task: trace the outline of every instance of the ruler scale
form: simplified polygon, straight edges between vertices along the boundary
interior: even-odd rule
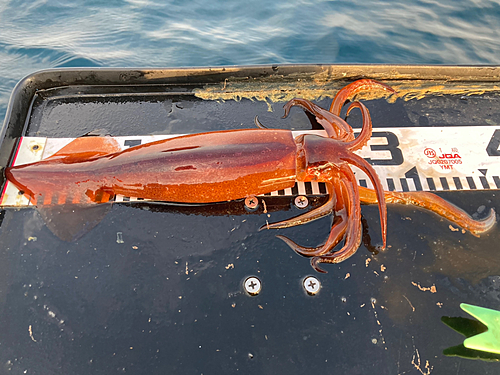
[[[356,153],[367,160],[375,169],[385,190],[392,191],[438,191],[473,190],[500,190],[500,126],[448,126],[446,127],[423,127],[375,129],[368,144]],[[47,158],[72,141],[73,138],[22,137],[14,158],[14,166],[38,161]],[[310,182],[296,182],[294,187],[265,194],[271,196],[320,195],[327,193],[324,183]],[[30,202],[8,181],[4,187],[0,200],[0,206],[29,206]],[[180,135],[127,136],[114,137],[122,149],[159,140],[182,136]],[[373,188],[371,181],[359,168],[352,167],[360,186]],[[319,130],[313,131],[293,131],[295,137],[301,134],[315,134],[325,136],[326,132]],[[140,197],[127,197],[117,196],[114,200],[119,202],[144,200]],[[70,202],[72,197],[67,197],[65,201]]]

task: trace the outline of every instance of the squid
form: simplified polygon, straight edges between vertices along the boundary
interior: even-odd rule
[[[41,161],[6,168],[5,175],[36,207],[73,204],[90,206],[108,203],[117,195],[184,204],[216,203],[241,199],[293,187],[296,181],[325,183],[329,198],[324,205],[291,219],[265,225],[261,229],[278,229],[301,225],[334,213],[331,230],[324,244],[313,248],[302,247],[283,235],[277,236],[298,254],[311,258],[311,265],[317,272],[327,272],[320,267],[320,263],[339,263],[354,255],[361,244],[361,203],[378,204],[383,245],[384,250],[387,242],[387,203],[408,204],[418,206],[434,212],[476,235],[487,231],[495,224],[496,214],[492,208],[485,220],[475,220],[462,210],[434,194],[425,192],[385,192],[373,167],[354,152],[367,144],[372,132],[372,124],[368,108],[359,101],[351,101],[347,108],[347,116],[354,108],[361,112],[363,124],[359,136],[355,138],[353,129],[339,114],[348,99],[361,92],[373,90],[394,91],[391,87],[373,80],[363,79],[349,84],[337,93],[328,111],[305,99],[293,99],[284,106],[286,117],[295,105],[313,114],[328,136],[305,134],[294,137],[290,130],[268,129],[255,118],[257,128],[194,134],[149,143],[122,150],[112,137],[82,137],[76,139],[53,155]],[[374,190],[358,186],[351,166],[359,167],[371,180]],[[343,241],[341,249],[335,249]]]

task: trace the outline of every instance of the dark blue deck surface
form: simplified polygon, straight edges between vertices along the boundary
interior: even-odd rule
[[[371,253],[381,240],[377,207],[363,206],[364,242],[354,257],[339,265],[324,265],[329,274],[315,274],[307,259],[296,254],[273,235],[284,234],[307,246],[316,246],[326,239],[331,219],[279,231],[257,231],[265,221],[278,221],[300,214],[285,197],[281,203],[286,209],[257,214],[245,214],[240,201],[222,208],[190,209],[151,204],[116,204],[92,231],[73,243],[62,242],[48,230],[36,209],[2,210],[0,216],[0,373],[27,374],[100,374],[123,373],[146,374],[295,374],[314,373],[363,374],[497,374],[498,364],[443,356],[443,349],[460,344],[464,339],[441,322],[442,316],[465,316],[458,307],[463,302],[497,309],[500,305],[499,227],[479,238],[450,229],[448,221],[414,207],[388,206],[388,250],[377,254]],[[58,92],[35,100],[26,136],[74,137],[102,127],[112,135],[193,132],[252,127],[255,114],[270,127],[311,126],[307,117],[297,109],[287,120],[280,120],[281,113],[267,113],[267,104],[248,100],[219,102],[203,101],[188,94],[145,96],[130,93],[117,98],[81,97]],[[450,109],[446,122],[432,125],[465,125],[479,122],[477,115],[497,118],[498,96],[490,95],[485,106],[478,96],[466,103],[458,97],[427,98],[411,106],[423,114],[430,108],[441,106]],[[381,100],[367,102],[375,126],[423,126],[408,120],[406,102],[389,103]],[[441,195],[473,214],[482,206],[500,208],[498,191],[450,192]],[[261,294],[252,298],[243,292],[242,281],[251,274],[260,277],[263,287]],[[307,274],[319,278],[323,288],[317,296],[307,296],[300,282]],[[421,289],[436,287],[436,292]]]

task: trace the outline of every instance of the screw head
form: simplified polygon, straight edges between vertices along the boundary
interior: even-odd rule
[[[321,287],[320,281],[316,278],[312,276],[307,276],[303,281],[303,286],[306,292],[310,295],[314,295],[318,293]]]
[[[254,276],[250,276],[245,279],[244,284],[244,288],[247,293],[253,296],[257,295],[260,293],[262,286],[261,282],[258,278]]]
[[[294,202],[297,208],[298,208],[302,209],[307,207],[309,202],[307,197],[302,195],[300,195],[295,198]]]
[[[257,208],[258,206],[258,199],[254,196],[250,196],[245,199],[245,204],[246,208],[252,210]]]

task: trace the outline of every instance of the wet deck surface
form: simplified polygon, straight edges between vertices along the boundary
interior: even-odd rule
[[[259,226],[303,213],[289,202],[280,201],[282,210],[246,215],[240,201],[227,205],[221,210],[192,210],[152,204],[114,204],[104,218],[93,230],[71,244],[58,239],[47,228],[36,209],[5,210],[0,213],[0,372],[45,374],[174,373],[197,374],[269,373],[300,374],[307,372],[363,374],[369,372],[389,374],[496,374],[498,364],[444,356],[443,349],[460,344],[464,338],[440,322],[443,316],[467,316],[458,308],[461,302],[497,309],[500,301],[499,226],[480,238],[462,232],[435,215],[413,207],[388,206],[388,250],[374,255],[374,249],[381,241],[377,207],[363,206],[364,242],[354,257],[339,265],[324,265],[329,274],[315,274],[307,259],[292,252],[275,234],[285,234],[305,246],[316,246],[324,241],[329,231],[330,218],[280,231],[258,231]],[[252,127],[255,115],[271,128],[311,129],[310,119],[296,108],[287,119],[280,119],[282,103],[269,104],[261,101],[204,101],[191,93],[191,87],[181,87],[133,89],[116,87],[113,93],[101,94],[95,89],[62,89],[39,94],[33,105],[27,136],[74,137],[99,129],[114,136],[145,134],[188,133]],[[394,104],[382,99],[365,102],[371,113],[374,127],[487,125],[500,124],[499,95],[494,93],[465,97],[458,95],[432,96],[416,101],[398,99]],[[471,214],[484,215],[491,206],[500,209],[498,190],[439,193]],[[251,298],[243,291],[242,282],[249,274],[259,277],[263,286],[260,295]],[[308,296],[300,285],[306,275],[316,276],[323,286],[318,296]],[[331,100],[322,98],[317,104],[327,108]],[[359,125],[360,119],[354,114],[349,123]]]

